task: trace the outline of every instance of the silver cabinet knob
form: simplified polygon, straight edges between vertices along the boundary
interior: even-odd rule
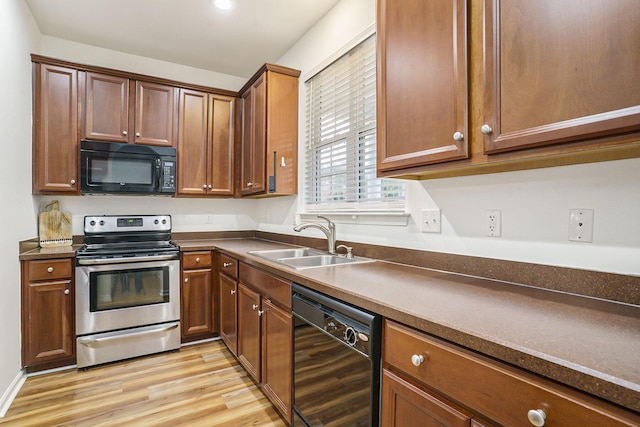
[[[203,190],[206,190],[207,189],[207,185],[205,184],[203,184],[202,187]]]
[[[198,256],[195,260],[196,263],[199,263],[200,262],[200,258]]]
[[[262,315],[264,312],[264,310],[258,310],[258,316],[262,316]]]
[[[248,187],[252,187],[254,185],[253,182],[247,182],[246,186]]]
[[[492,133],[493,131],[493,129],[487,124],[483,124],[485,125],[482,125],[481,129],[480,129],[483,134],[488,135]]]
[[[123,136],[127,136],[128,134],[129,133],[125,130],[123,130],[122,133]]]
[[[138,137],[140,137],[140,135],[141,137],[140,132],[136,132],[135,136]]]
[[[536,409],[538,410],[531,409],[533,410],[529,410],[527,415],[529,421],[533,426],[538,427],[543,427],[545,424],[546,417],[546,413],[541,409]]]
[[[54,270],[54,268],[52,267],[48,267],[47,270],[47,272],[52,273]]]
[[[259,307],[258,306],[257,304],[253,304],[252,307],[253,310],[255,310]]]
[[[210,184],[206,186],[208,187],[207,188],[210,190],[212,189],[212,185]]]
[[[184,283],[188,283],[189,279],[188,278],[184,278]]]
[[[64,292],[65,295],[69,295],[70,294],[70,290],[69,289],[65,289]]]
[[[460,132],[455,132],[453,135],[453,139],[456,141],[462,141],[464,139],[464,135]]]
[[[425,360],[423,355],[412,355],[411,360],[412,364],[417,367],[421,365],[424,361]]]
[[[232,263],[230,263],[224,262],[223,265],[224,269],[225,268],[232,266]]]
[[[76,180],[75,179],[71,179],[70,182],[71,185],[75,185],[76,184]]]
[[[233,295],[237,292],[234,290],[230,290],[230,294]]]

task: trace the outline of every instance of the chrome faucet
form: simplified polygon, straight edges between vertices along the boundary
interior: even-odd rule
[[[326,235],[328,243],[328,252],[331,254],[336,254],[335,248],[336,236],[335,228],[335,224],[327,218],[319,215],[316,217],[326,220],[328,223],[326,228],[320,224],[308,222],[302,223],[294,227],[294,231],[299,232],[307,228],[316,228],[322,231]]]

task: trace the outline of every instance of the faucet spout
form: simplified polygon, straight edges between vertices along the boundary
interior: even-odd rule
[[[327,221],[327,228],[321,225],[316,223],[308,222],[302,223],[294,227],[294,231],[299,232],[307,228],[316,228],[323,232],[326,235],[328,244],[328,251],[331,255],[336,253],[335,248],[336,237],[335,228],[335,224],[327,218],[322,216],[318,215],[318,217]]]

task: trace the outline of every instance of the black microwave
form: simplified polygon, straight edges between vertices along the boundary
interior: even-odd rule
[[[81,194],[125,194],[156,195],[175,196],[176,174],[176,149],[172,147],[165,147],[87,140],[81,140],[80,146],[81,156]]]

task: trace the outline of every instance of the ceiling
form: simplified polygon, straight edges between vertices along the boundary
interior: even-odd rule
[[[214,7],[211,0],[25,0],[42,34],[54,37],[164,61],[181,64],[240,77],[249,78],[264,62],[275,62],[340,0],[232,0],[232,9],[224,11]]]

